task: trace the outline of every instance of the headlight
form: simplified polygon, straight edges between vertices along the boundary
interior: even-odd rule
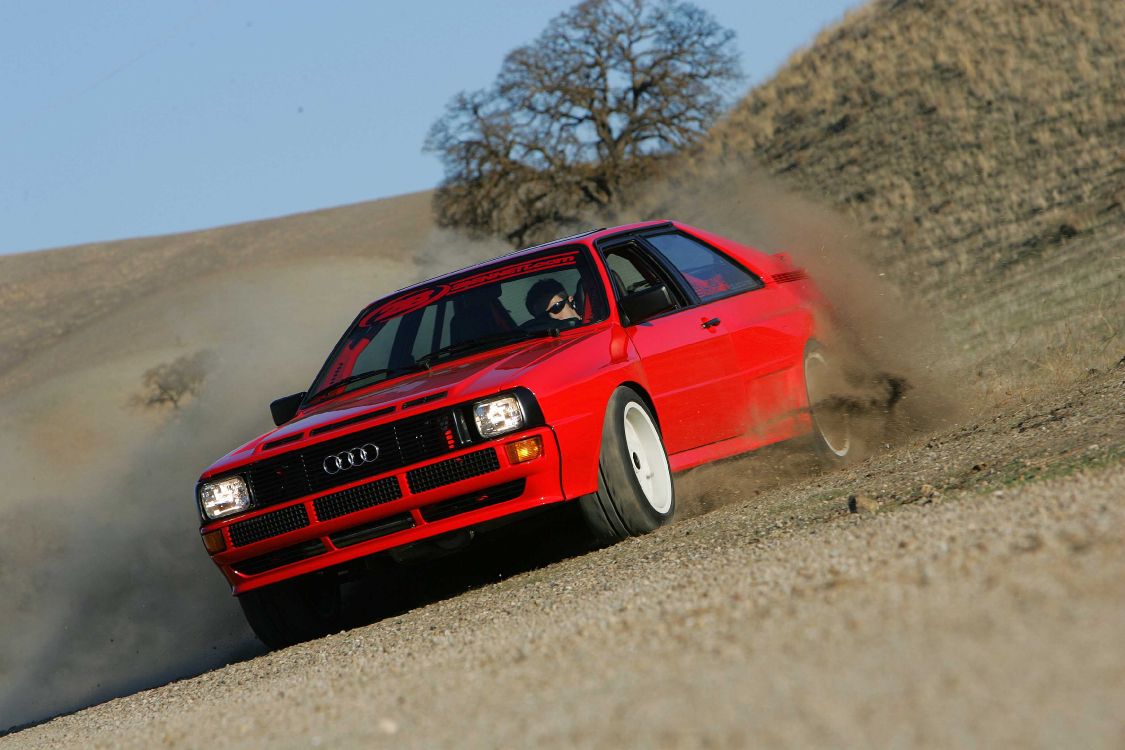
[[[477,429],[481,436],[487,438],[517,430],[525,425],[525,416],[518,400],[513,396],[504,396],[474,403],[473,412]]]
[[[215,482],[208,482],[203,484],[200,489],[200,499],[203,510],[206,516],[212,520],[245,510],[249,507],[251,499],[246,483],[241,477],[235,476]]]

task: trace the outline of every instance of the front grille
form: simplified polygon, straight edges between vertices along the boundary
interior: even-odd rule
[[[393,476],[319,498],[313,502],[317,520],[325,521],[399,499],[402,494],[397,478]]]
[[[406,466],[451,452],[458,447],[453,420],[451,412],[441,412],[420,415],[416,417],[404,419],[396,423],[396,433],[401,454],[401,466]]]
[[[234,546],[242,546],[308,526],[309,521],[304,505],[295,505],[266,514],[230,525],[230,536]]]
[[[432,522],[517,498],[523,494],[526,484],[524,478],[489,488],[482,491],[461,496],[448,500],[426,506],[420,509],[423,519],[427,522]]]
[[[248,467],[247,477],[254,499],[259,506],[271,505],[295,499],[309,493],[309,483],[300,454],[295,451],[262,460]]]
[[[246,575],[255,575],[292,563],[314,557],[327,552],[327,547],[318,539],[313,540],[238,562],[233,564],[232,568],[237,572]]]
[[[336,547],[340,548],[349,546],[411,528],[415,525],[411,515],[408,513],[381,519],[375,522],[359,526],[331,535],[329,538]]]
[[[489,448],[416,469],[407,472],[407,480],[411,493],[417,493],[499,470],[500,466],[498,457],[494,448]]]
[[[328,440],[309,447],[266,458],[244,469],[256,504],[260,506],[274,505],[440,456],[462,447],[451,410],[446,409],[419,415]],[[325,472],[323,466],[326,458],[368,444],[376,445],[379,449],[377,460],[331,474]]]

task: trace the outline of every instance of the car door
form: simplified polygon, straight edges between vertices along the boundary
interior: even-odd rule
[[[744,385],[738,369],[733,345],[725,329],[713,323],[714,311],[707,305],[696,305],[672,274],[635,238],[599,246],[614,287],[615,299],[665,283],[679,301],[677,308],[636,325],[627,325],[626,331],[640,359],[659,418],[666,450],[673,454],[721,441],[739,435],[739,421],[734,407],[744,401]]]
[[[809,326],[806,309],[779,301],[776,289],[767,286],[753,273],[706,243],[680,230],[670,228],[645,235],[645,239],[666,262],[682,275],[696,298],[705,303],[722,322],[731,339],[738,369],[744,379],[746,400],[736,408],[744,419],[743,431],[763,443],[787,437],[792,429],[792,423],[803,404],[803,376],[800,370],[805,334]]]

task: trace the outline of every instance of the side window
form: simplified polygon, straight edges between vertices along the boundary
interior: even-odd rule
[[[764,284],[750,272],[698,241],[678,232],[647,237],[648,242],[655,246],[682,275],[698,296],[704,301],[740,292],[761,288]]]
[[[628,244],[607,249],[604,255],[611,279],[618,297],[646,290],[666,281],[649,260],[643,257],[636,245]]]

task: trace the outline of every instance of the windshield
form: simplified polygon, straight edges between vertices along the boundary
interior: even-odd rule
[[[338,344],[309,391],[309,401],[351,388],[362,387],[403,373],[427,368],[439,362],[539,335],[545,335],[606,319],[606,301],[587,251],[581,246],[570,246],[512,259],[417,287],[403,293],[376,301],[362,312]]]

